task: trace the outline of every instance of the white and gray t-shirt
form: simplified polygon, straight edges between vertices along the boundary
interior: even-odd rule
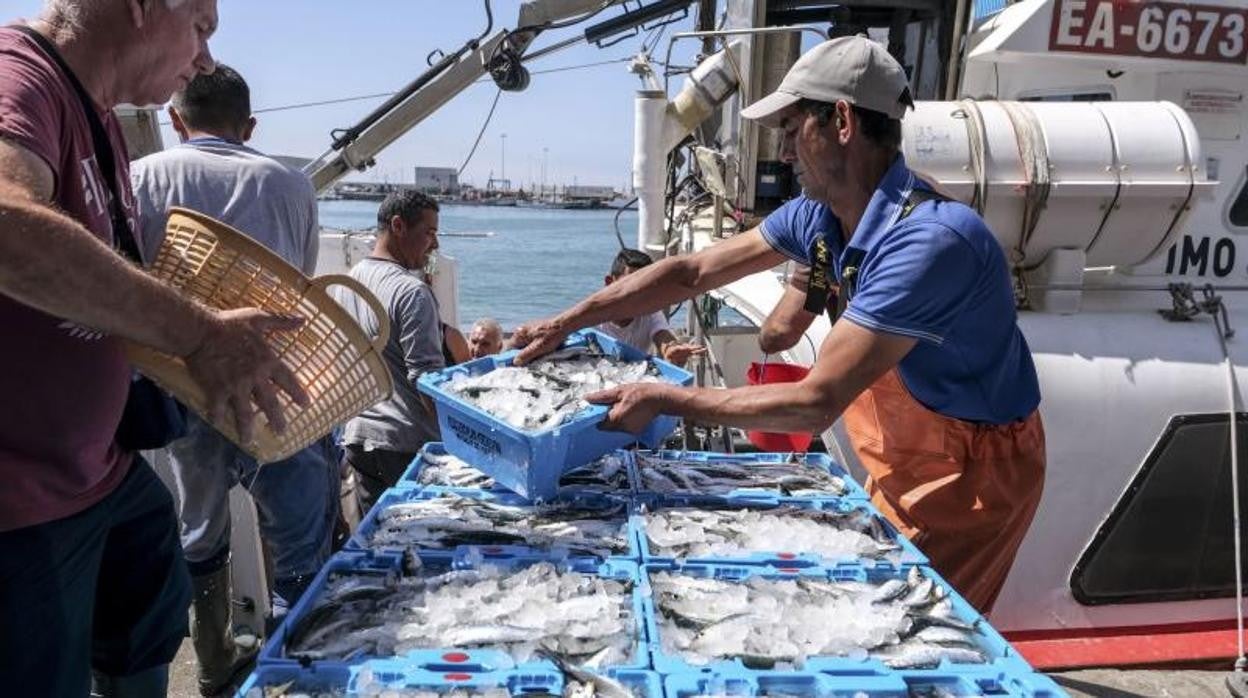
[[[624,343],[634,347],[648,354],[652,354],[656,351],[653,342],[654,335],[661,331],[670,329],[664,313],[656,312],[636,318],[626,325],[620,325],[612,321],[605,322],[597,326],[597,329]]]
[[[409,270],[393,261],[369,257],[352,267],[350,275],[370,290],[386,309],[390,322],[390,334],[383,356],[394,383],[394,391],[391,397],[371,407],[346,423],[343,445],[361,445],[366,451],[379,449],[400,452],[415,452],[427,442],[440,440],[440,434],[432,404],[418,392],[416,381],[423,373],[444,368],[441,325],[433,290],[423,281],[418,270]],[[334,297],[360,325],[367,335],[376,336],[378,324],[370,307],[354,293],[337,287],[333,291]]]
[[[174,147],[137,160],[131,166],[131,176],[140,219],[141,250],[146,264],[152,264],[163,240],[169,208],[178,206],[205,213],[243,232],[310,276],[314,274],[319,246],[319,231],[315,193],[307,176],[249,147],[217,138],[205,137],[193,139]]]

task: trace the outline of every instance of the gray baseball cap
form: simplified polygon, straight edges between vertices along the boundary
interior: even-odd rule
[[[743,117],[757,121],[770,128],[779,128],[783,111],[803,98],[831,103],[843,100],[861,108],[880,112],[897,119],[902,118],[907,107],[913,107],[908,91],[909,83],[902,66],[878,43],[863,36],[845,36],[824,42],[802,55],[788,72],[776,90],[741,111]]]

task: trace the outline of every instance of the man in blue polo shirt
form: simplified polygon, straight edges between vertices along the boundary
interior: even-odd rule
[[[912,102],[903,68],[879,45],[863,37],[844,37],[824,43],[801,56],[774,93],[745,109],[741,115],[784,130],[783,158],[796,164],[805,194],[778,210],[755,229],[693,255],[665,259],[599,291],[553,319],[517,329],[517,342],[529,345],[519,358],[522,363],[554,348],[568,332],[601,322],[650,312],[791,259],[811,268],[805,308],[820,313],[835,286],[839,314],[808,376],[800,382],[715,390],[655,384],[621,386],[589,398],[611,406],[609,425],[637,432],[659,413],[749,429],[788,432],[822,432],[843,414],[856,451],[868,474],[873,502],[926,552],[937,569],[982,611],[988,612],[1000,590],[1041,496],[1045,460],[1037,378],[1029,350],[1017,324],[1010,276],[1002,250],[980,217],[965,205],[943,198],[908,169],[900,153],[901,119]]]

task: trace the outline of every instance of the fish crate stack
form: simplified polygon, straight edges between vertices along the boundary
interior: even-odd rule
[[[328,562],[261,651],[257,670],[238,693],[245,698],[268,696],[506,698],[549,694],[575,698],[686,698],[745,696],[905,698],[991,696],[1048,698],[1067,694],[1032,667],[929,566],[926,556],[885,519],[845,469],[822,454],[722,454],[617,449],[630,439],[594,429],[602,414],[581,424],[585,406],[537,409],[536,416],[559,423],[541,441],[525,430],[525,414],[512,416],[521,426],[504,428],[483,409],[444,412],[439,401],[445,443],[427,444],[400,480],[368,513],[345,548]],[[595,363],[623,353],[605,338],[580,333],[560,361]],[[454,383],[490,374],[507,363],[491,358],[491,365],[434,381],[449,401]],[[554,376],[564,383],[593,380],[562,369]],[[454,431],[456,421],[473,424],[470,438]],[[509,460],[512,445],[521,444],[525,460]],[[667,374],[651,366],[645,374],[656,380]],[[481,449],[484,436],[499,446]],[[672,423],[651,428],[666,434]]]

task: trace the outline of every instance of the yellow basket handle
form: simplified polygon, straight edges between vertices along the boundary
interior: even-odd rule
[[[372,339],[371,343],[374,350],[381,354],[389,340],[391,328],[387,311],[369,289],[352,277],[340,274],[331,274],[319,276],[310,280],[310,284],[323,290],[335,285],[346,287],[353,292],[368,304],[378,321],[379,332],[376,338]]]

